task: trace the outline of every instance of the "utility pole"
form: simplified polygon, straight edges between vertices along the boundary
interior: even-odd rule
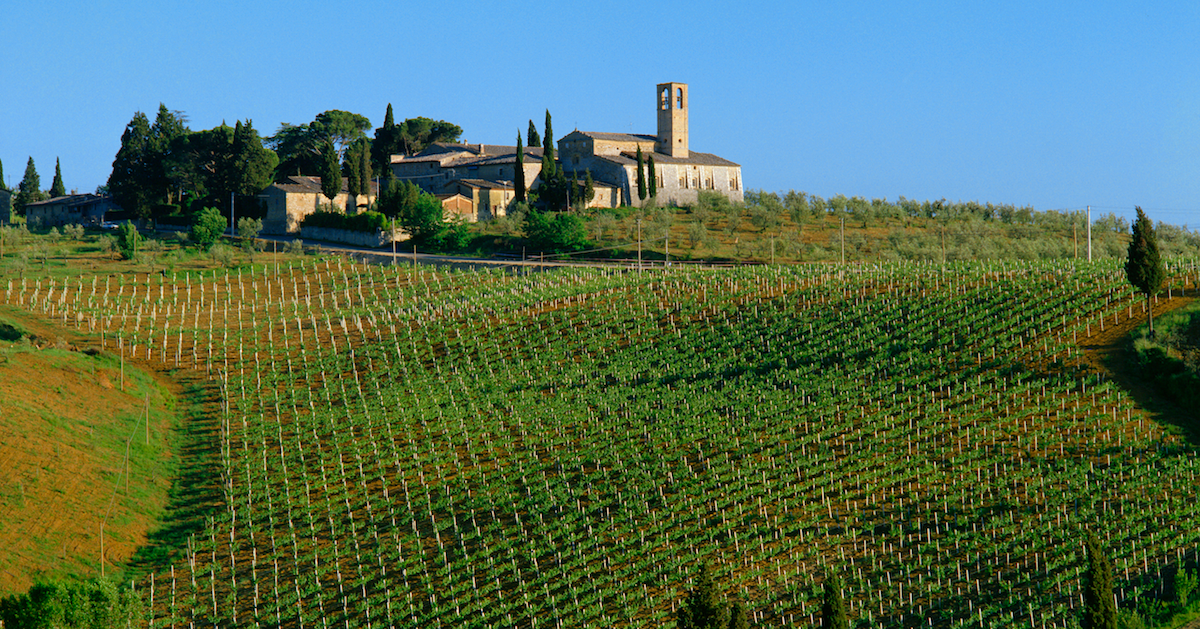
[[[670,227],[666,228],[665,243],[665,260],[664,267],[669,265],[669,228]]]
[[[845,261],[845,250],[844,231],[845,219],[843,216],[840,221],[840,230],[841,252],[841,265],[843,268],[844,273]]]
[[[1091,262],[1092,260],[1092,246],[1091,229],[1090,208],[1089,204],[1087,207],[1087,227],[1088,261]]]

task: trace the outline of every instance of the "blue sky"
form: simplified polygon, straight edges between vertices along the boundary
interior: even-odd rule
[[[741,163],[746,187],[871,197],[962,200],[1129,213],[1140,204],[1155,220],[1200,227],[1200,2],[758,2],[754,3],[597,0],[593,2],[243,2],[80,1],[42,0],[4,8],[5,34],[0,44],[0,155],[7,183],[17,184],[31,155],[47,188],[58,157],[67,187],[89,192],[107,179],[123,128],[138,109],[153,117],[160,103],[185,112],[194,131],[249,118],[264,136],[284,122],[304,123],[328,108],[354,111],[380,124],[389,101],[399,118],[425,116],[456,122],[469,142],[508,143],[551,110],[556,137],[580,130],[655,133],[654,85],[671,80],[690,84],[690,147]]]

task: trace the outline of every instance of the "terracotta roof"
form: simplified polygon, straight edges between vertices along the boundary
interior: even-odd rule
[[[677,158],[661,153],[643,154],[644,158],[654,157],[656,165],[674,164],[738,167],[741,165],[712,154],[690,151],[688,158]],[[636,152],[624,152],[619,155],[597,155],[595,159],[604,159],[620,165],[636,164]]]
[[[278,188],[287,193],[313,193],[322,194],[321,183],[321,177],[303,176],[289,176],[285,182],[277,182],[267,188],[273,187]],[[370,194],[374,195],[378,194],[378,185],[373,179],[370,183]],[[343,177],[341,189],[338,193],[344,193],[348,192],[347,182]]]
[[[573,132],[595,139],[610,141],[643,142],[657,142],[657,137],[652,135],[615,133],[577,131]]]
[[[513,183],[510,181],[496,181],[480,179],[459,179],[453,180],[448,184],[460,183],[473,188],[513,190]]]

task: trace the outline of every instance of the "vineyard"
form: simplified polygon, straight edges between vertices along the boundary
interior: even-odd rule
[[[1200,507],[1194,497],[1200,458],[1188,440],[1159,426],[1129,395],[1083,360],[1081,342],[1144,315],[1117,262],[986,262],[855,267],[803,266],[637,272],[579,269],[530,274],[358,265],[336,260],[201,273],[10,280],[3,300],[90,335],[105,351],[202,375],[219,399],[212,421],[213,508],[199,528],[137,584],[156,610],[153,626],[418,627],[673,627],[674,610],[702,560],[762,626],[814,626],[824,573],[841,574],[852,615],[864,627],[1072,626],[1081,604],[1082,530],[1096,530],[1115,560],[1118,598],[1125,603],[1158,586],[1160,572],[1197,555]],[[1195,265],[1175,259],[1170,271],[1173,295],[1198,291]]]

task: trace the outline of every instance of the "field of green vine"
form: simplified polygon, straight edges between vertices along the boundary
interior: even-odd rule
[[[1080,609],[1083,529],[1096,530],[1115,560],[1119,600],[1131,602],[1180,559],[1194,559],[1200,538],[1200,503],[1194,499],[1200,457],[1188,441],[1156,424],[1127,393],[1081,361],[1079,341],[1144,314],[1117,263],[1005,262],[839,268],[824,266],[637,272],[579,269],[523,275],[323,262],[184,275],[92,276],[9,282],[4,300],[92,334],[104,350],[205,374],[219,397],[211,434],[216,504],[199,528],[137,584],[156,609],[153,626],[418,627],[673,627],[674,611],[702,560],[762,627],[813,626],[820,609],[820,582],[830,570],[841,574],[852,615],[864,627],[1072,626]],[[1173,262],[1172,290],[1197,291],[1193,263]]]

